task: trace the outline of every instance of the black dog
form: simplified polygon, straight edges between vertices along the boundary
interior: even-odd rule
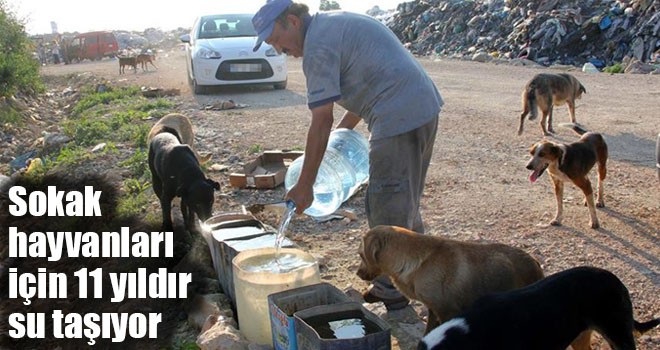
[[[466,349],[513,350],[564,350],[583,332],[587,333],[588,341],[590,333],[585,331],[594,330],[600,333],[614,350],[632,350],[636,348],[633,331],[644,333],[660,324],[660,318],[643,323],[634,320],[632,305],[628,291],[621,281],[611,272],[593,267],[578,267],[552,275],[527,287],[507,292],[494,294],[480,298],[465,313],[439,326],[424,337],[418,346],[418,350]],[[589,342],[586,341],[581,349],[589,349]]]
[[[206,178],[200,167],[199,162],[189,145],[182,144],[175,130],[170,128],[164,128],[162,132],[156,135],[150,142],[148,160],[152,176],[153,188],[161,203],[163,222],[163,230],[172,232],[171,201],[176,197],[181,197],[181,210],[186,228],[193,228],[195,213],[200,220],[206,220],[211,216],[214,199],[214,190],[219,190],[220,186],[218,182]]]

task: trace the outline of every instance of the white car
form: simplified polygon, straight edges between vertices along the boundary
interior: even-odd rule
[[[257,51],[253,53],[253,48],[257,40],[257,35],[251,21],[253,14],[220,14],[197,17],[190,33],[180,36],[181,41],[186,43],[186,60],[188,80],[196,94],[204,94],[209,86],[248,84],[271,84],[276,89],[285,89],[287,84],[287,69],[286,56],[277,52],[274,48],[264,43]]]

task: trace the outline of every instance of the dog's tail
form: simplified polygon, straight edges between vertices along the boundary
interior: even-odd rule
[[[571,129],[579,135],[582,135],[589,131],[587,130],[578,124],[574,123],[560,123],[559,126],[564,127],[570,128]]]
[[[177,130],[173,128],[163,125],[159,125],[157,130],[154,133],[154,135],[165,132],[168,133],[172,134],[178,139],[180,143],[183,143],[182,139]]]
[[[527,89],[525,96],[527,107],[530,113],[528,119],[529,120],[531,121],[536,119],[538,115],[537,103],[536,100],[536,88],[534,85],[530,85]]]
[[[586,90],[584,86],[580,83],[579,86],[579,93],[582,94],[586,94]]]
[[[660,318],[658,318],[646,322],[642,322],[634,321],[634,330],[640,334],[640,335],[660,325]]]

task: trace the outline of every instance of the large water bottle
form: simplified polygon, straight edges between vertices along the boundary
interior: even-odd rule
[[[365,138],[355,131],[347,129],[339,129],[332,132],[313,187],[314,199],[310,207],[305,210],[305,214],[315,217],[330,215],[338,209],[340,205],[352,195],[358,187],[368,179],[368,145]],[[298,181],[304,160],[304,154],[289,165],[285,178],[285,186],[288,192]],[[359,166],[357,171],[354,164]],[[364,141],[360,141],[360,136]]]
[[[356,182],[357,188],[368,180],[369,172],[369,152],[367,139],[357,131],[350,129],[341,128],[335,130],[329,135],[328,148],[332,148],[340,152],[345,159],[352,165],[355,172]]]

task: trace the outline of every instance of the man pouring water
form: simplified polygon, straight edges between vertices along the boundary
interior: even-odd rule
[[[252,21],[258,36],[255,51],[264,41],[283,54],[303,58],[303,71],[306,78],[308,106],[312,117],[307,136],[304,161],[298,182],[286,193],[286,198],[294,201],[299,214],[311,205],[314,198],[313,187],[334,124],[333,109],[336,103],[347,110],[335,127],[352,129],[363,119],[370,131],[369,148],[369,183],[366,196],[366,211],[369,227],[383,224],[401,226],[421,233],[425,230],[419,209],[421,197],[437,131],[439,115],[443,102],[437,88],[417,60],[405,49],[391,30],[374,18],[364,15],[341,11],[310,14],[307,5],[286,0],[269,0],[255,15]],[[409,301],[393,287],[389,278],[382,276],[374,280],[364,297],[367,302],[383,301],[389,310],[403,308]]]

